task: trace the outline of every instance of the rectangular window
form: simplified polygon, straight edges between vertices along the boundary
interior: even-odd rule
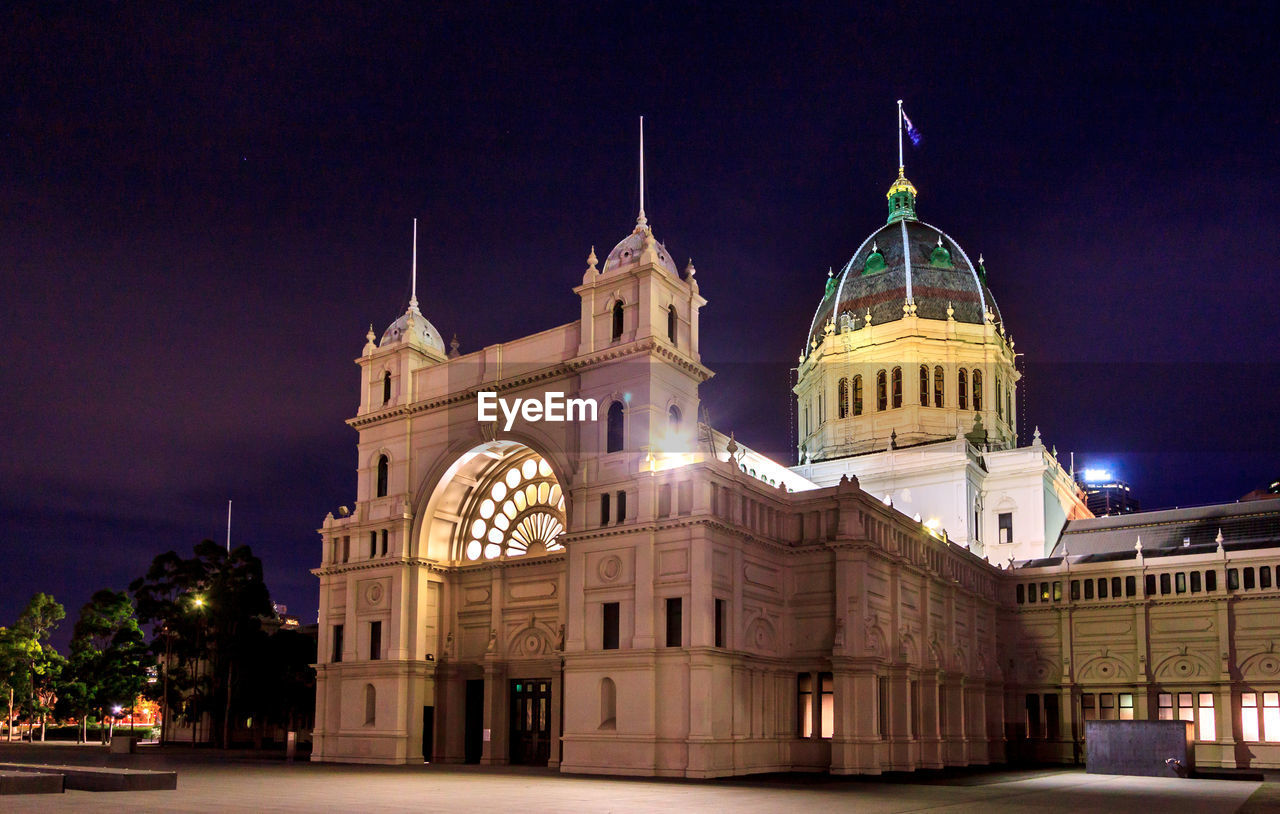
[[[608,525],[611,516],[610,493],[603,493],[600,497],[600,526]]]
[[[1019,582],[1016,587],[1016,600],[1017,604],[1024,604],[1025,600],[1025,586]]]
[[[1178,720],[1194,722],[1195,718],[1194,714],[1193,699],[1193,693],[1187,692],[1178,693]]]
[[[912,680],[910,683],[910,713],[909,717],[910,727],[910,733],[913,738],[918,738],[920,734],[920,689],[918,680]]]
[[[1027,694],[1025,700],[1027,735],[1028,738],[1041,738],[1044,736],[1041,715],[1041,708],[1039,694]]]
[[[1175,575],[1175,592],[1179,594],[1186,593],[1187,589],[1186,577],[1185,572],[1177,572]]]
[[[1111,592],[1112,598],[1120,598],[1122,595],[1122,582],[1120,577],[1113,577],[1111,580]]]
[[[1013,543],[1013,524],[1011,511],[998,514],[998,541],[1004,543]]]
[[[1243,588],[1246,590],[1251,590],[1255,588],[1255,584],[1254,571],[1253,567],[1245,567],[1243,570]]]
[[[350,553],[350,536],[346,535],[343,539],[342,562],[345,563],[349,561]]]
[[[1050,598],[1049,586],[1049,582],[1040,582],[1040,597],[1042,602],[1048,602]]]
[[[1086,600],[1090,600],[1094,599],[1094,581],[1091,579],[1084,581],[1084,597]]]
[[[666,615],[666,647],[682,647],[682,600],[679,596],[665,599]]]
[[[1062,583],[1056,580],[1053,584],[1053,600],[1057,602],[1062,600]]]
[[[1081,695],[1082,716],[1084,720],[1097,720],[1097,713],[1095,699],[1095,695],[1091,693],[1085,693]]]
[[[373,558],[377,556],[377,531],[369,531],[369,558]]]
[[[1158,720],[1174,720],[1172,693],[1158,693]]]
[[[1203,741],[1216,741],[1216,719],[1213,694],[1208,692],[1198,693],[1199,701],[1199,739]]]
[[[1160,590],[1161,595],[1168,595],[1171,591],[1171,581],[1169,573],[1159,574]]]
[[[834,727],[834,713],[833,674],[828,672],[819,673],[820,700],[820,737],[828,739],[833,737]]]
[[[1280,693],[1274,692],[1263,692],[1263,738],[1269,742],[1280,742]]]
[[[1103,693],[1099,695],[1099,720],[1116,720],[1115,698],[1113,693]]]
[[[343,658],[344,638],[344,628],[342,624],[335,624],[332,629],[332,654],[331,661],[335,663],[342,662]]]
[[[1240,589],[1238,569],[1232,568],[1227,570],[1227,591],[1235,591]]]
[[[662,483],[659,488],[657,517],[667,517],[671,514],[672,486],[670,483]]]
[[[1037,603],[1037,592],[1035,583],[1032,583],[1027,586],[1027,599],[1028,603]]]
[[[625,522],[627,515],[627,504],[626,500],[627,494],[625,491],[618,491],[616,495],[617,503],[617,509],[616,518],[618,523]]]
[[[797,678],[797,699],[798,721],[798,733],[801,738],[811,738],[813,731],[813,710],[812,675],[808,673],[798,673]]]
[[[1156,577],[1152,574],[1146,574],[1144,580],[1144,590],[1146,596],[1152,596],[1156,594]]]
[[[1268,589],[1272,587],[1272,575],[1270,566],[1263,566],[1259,568],[1259,587],[1263,589]]]
[[[386,556],[388,552],[388,544],[389,534],[388,530],[384,529],[381,532],[381,540],[380,553],[382,556]]]
[[[1120,693],[1118,697],[1119,699],[1119,720],[1134,720],[1134,695],[1131,693]]]
[[[1060,736],[1059,696],[1055,693],[1048,693],[1043,696],[1044,706],[1044,713],[1046,725],[1046,735],[1049,740],[1057,740]]]
[[[1241,716],[1243,740],[1247,742],[1256,742],[1260,740],[1259,714],[1257,692],[1244,692],[1241,696]]]
[[[1106,599],[1108,596],[1108,582],[1106,578],[1102,578],[1098,580],[1097,594],[1099,599]]]
[[[370,660],[380,660],[382,655],[381,650],[381,639],[382,625],[381,621],[375,621],[370,623],[370,627],[369,656]]]
[[[620,606],[618,602],[607,602],[602,604],[602,649],[609,650],[619,648],[620,613]]]
[[[1215,592],[1217,589],[1217,584],[1216,571],[1212,570],[1205,572],[1205,588],[1206,592]]]
[[[1136,580],[1135,576],[1127,576],[1125,579],[1125,593],[1126,597],[1136,597]]]
[[[1201,580],[1201,573],[1197,571],[1190,572],[1190,590],[1192,594],[1201,592],[1202,587]]]
[[[718,598],[714,599],[714,646],[718,648],[725,648],[725,610],[726,600]]]
[[[877,680],[878,710],[877,722],[879,735],[882,739],[888,736],[889,707],[888,679],[880,676]]]
[[[1079,580],[1071,580],[1070,585],[1070,599],[1077,602],[1080,598],[1080,584]]]

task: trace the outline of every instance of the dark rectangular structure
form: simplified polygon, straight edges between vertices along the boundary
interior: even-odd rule
[[[1187,721],[1111,721],[1085,721],[1086,773],[1167,777],[1188,776],[1194,768],[1194,724]]]

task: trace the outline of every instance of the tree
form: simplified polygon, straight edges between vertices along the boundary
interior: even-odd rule
[[[12,638],[9,644],[16,660],[16,675],[10,679],[10,688],[16,700],[21,699],[21,706],[30,722],[39,719],[43,740],[45,718],[52,709],[56,699],[57,680],[66,662],[48,642],[48,638],[66,614],[64,608],[49,595],[37,592],[30,600],[11,629]],[[10,730],[13,725],[11,711]]]
[[[8,711],[6,719],[7,740],[12,741],[15,708],[20,707],[23,698],[27,697],[30,675],[27,666],[29,640],[11,628],[0,627],[0,692],[3,692]]]
[[[134,608],[128,594],[104,589],[96,592],[81,610],[73,632],[71,647],[71,664],[74,680],[68,690],[81,699],[86,711],[93,708],[104,722],[113,706],[132,706],[146,684],[148,663],[145,639],[135,617]]]

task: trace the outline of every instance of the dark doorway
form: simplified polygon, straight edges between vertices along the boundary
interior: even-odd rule
[[[466,763],[479,763],[481,759],[483,750],[484,701],[484,679],[473,679],[466,682],[465,708],[465,753],[464,758]]]
[[[551,684],[549,679],[516,679],[511,681],[510,763],[515,764],[544,766],[548,763],[550,751],[550,724]]]
[[[424,706],[422,720],[423,726],[422,733],[422,749],[424,762],[431,762],[433,754],[434,728],[434,706]]]

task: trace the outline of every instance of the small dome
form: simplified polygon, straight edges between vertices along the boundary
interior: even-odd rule
[[[638,264],[646,236],[652,237],[652,230],[646,226],[638,226],[635,230],[616,245],[608,255],[603,266],[602,274],[608,274],[615,270]],[[665,246],[655,240],[655,246],[660,267],[678,280],[680,276]]]
[[[384,347],[391,343],[397,342],[404,338],[409,330],[409,320],[412,315],[415,331],[419,340],[426,346],[445,354],[445,346],[439,331],[420,313],[415,302],[408,310],[389,326],[383,334],[379,346]]]

